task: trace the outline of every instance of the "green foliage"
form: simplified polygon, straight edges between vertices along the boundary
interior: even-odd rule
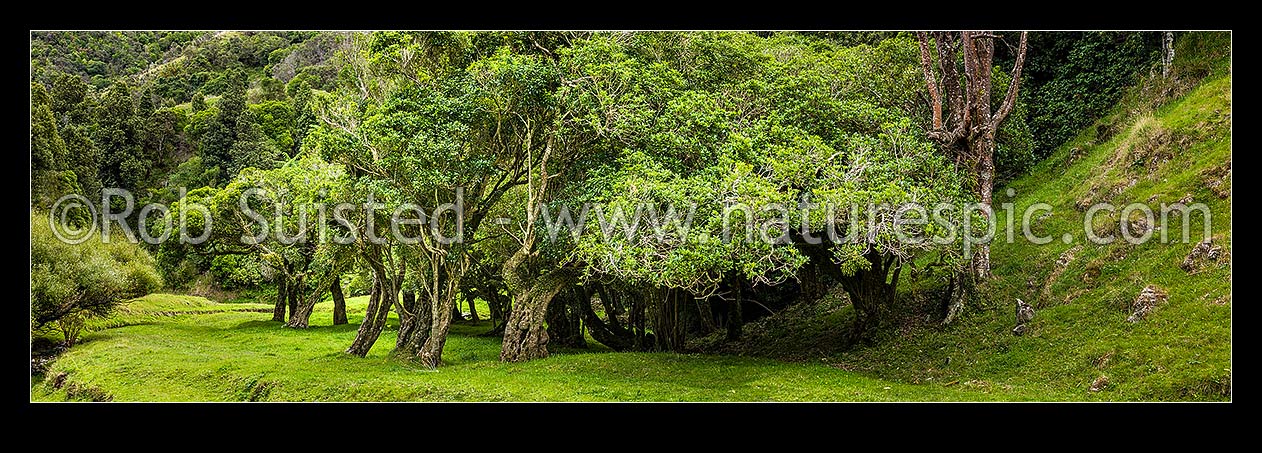
[[[124,84],[116,84],[111,86],[102,93],[96,107],[96,127],[93,131],[92,141],[100,150],[102,183],[106,186],[133,190],[140,186],[152,164],[145,157],[140,141],[139,123],[136,116],[136,107],[130,88]]]
[[[184,244],[177,235],[157,247],[156,265],[172,288],[205,281],[247,293],[282,275],[296,282],[346,263],[353,248],[363,262],[346,277],[352,295],[366,294],[373,278],[363,264],[376,264],[377,278],[405,275],[403,285],[439,302],[476,286],[522,292],[500,280],[531,278],[568,265],[587,278],[708,296],[735,277],[755,285],[754,295],[803,275],[812,261],[842,280],[873,270],[873,255],[909,268],[898,303],[923,303],[935,286],[922,270],[963,265],[961,245],[921,241],[963,221],[904,223],[888,215],[871,224],[843,208],[968,202],[966,182],[924,135],[929,116],[917,42],[904,33],[695,32],[383,32],[359,34],[294,32],[144,33],[33,33],[32,38],[32,200],[37,206],[67,192],[98,196],[102,187],[122,187],[171,205],[172,216],[189,207],[206,207],[216,224],[209,242]],[[495,357],[495,340],[464,337],[471,329],[457,325],[444,370],[419,390],[407,363],[348,363],[327,353],[346,346],[355,329],[280,334],[247,311],[159,321],[161,301],[136,302],[135,311],[101,319],[117,301],[161,285],[153,260],[135,245],[69,245],[48,241],[33,211],[32,241],[41,247],[32,275],[32,331],[59,328],[69,342],[85,330],[105,344],[59,364],[80,382],[57,392],[33,387],[33,397],[269,399],[566,399],[576,380],[592,399],[700,398],[704,399],[1081,398],[1081,381],[1098,378],[1102,355],[1120,366],[1107,372],[1118,393],[1098,393],[1099,399],[1216,399],[1230,389],[1229,306],[1230,264],[1191,276],[1170,267],[1186,249],[1113,246],[1085,251],[1036,295],[1032,289],[1065,247],[994,246],[996,280],[981,287],[980,310],[943,329],[902,329],[899,341],[825,356],[902,382],[886,382],[826,368],[756,361],[652,355],[562,355],[553,361],[507,369],[478,362]],[[996,134],[997,180],[1018,189],[1017,208],[1052,199],[1059,212],[1043,225],[1066,231],[1083,220],[1070,206],[1124,196],[1171,201],[1186,192],[1208,200],[1217,220],[1216,239],[1230,245],[1229,179],[1206,183],[1207,173],[1230,175],[1230,33],[1179,34],[1173,79],[1123,92],[1154,61],[1153,33],[1035,33],[1017,106]],[[331,245],[315,241],[315,208],[333,201],[362,202],[370,196],[384,206],[375,218],[352,212],[351,227],[386,231],[385,214],[406,203],[432,209],[461,197],[466,243],[436,244],[425,226],[404,229],[421,243]],[[777,330],[777,344],[822,352],[846,309],[839,304],[794,309],[821,315],[799,331]],[[1112,323],[1145,279],[1171,289],[1172,302],[1124,333]],[[660,385],[634,387],[609,375],[646,367],[742,391],[737,395]],[[1007,300],[1035,300],[1041,312],[1027,337],[1008,337]],[[153,394],[91,361],[96,356],[119,362],[142,356]],[[602,206],[576,235],[547,235],[561,207],[576,217],[585,202]],[[264,189],[249,202],[273,227],[262,244],[240,243],[258,231],[237,209],[246,190]],[[1010,50],[999,47],[990,101],[997,106],[1009,86]],[[244,345],[269,363],[224,364],[197,354],[230,357]],[[864,235],[804,246],[802,236],[824,237],[851,226],[873,228]],[[503,387],[561,369],[565,386]],[[292,369],[276,375],[270,348],[292,349]],[[506,278],[504,263],[521,252],[528,257],[518,277]],[[745,385],[714,373],[733,370],[773,386]],[[528,210],[542,206],[551,218],[527,225]],[[206,227],[195,213],[188,217],[192,237]],[[276,231],[297,232],[297,241],[277,240]],[[439,231],[451,238],[456,225],[442,221]],[[522,239],[525,232],[548,237],[535,244]],[[573,374],[600,376],[593,387]],[[106,329],[143,321],[161,325]],[[1179,98],[1202,77],[1209,82]],[[139,340],[120,344],[119,331]]]
[[[51,82],[49,86],[51,107],[53,112],[58,115],[66,114],[87,98],[89,87],[80,76],[62,72],[54,72],[50,74]]]
[[[216,167],[207,167],[200,156],[192,156],[186,161],[182,163],[168,175],[167,180],[164,185],[154,191],[151,201],[163,203],[169,203],[179,200],[181,196],[181,189],[185,192],[205,187],[213,187],[217,186],[220,170]]]
[[[197,210],[205,209],[213,223],[204,242],[193,244],[173,234],[159,246],[159,261],[164,272],[174,284],[187,284],[204,272],[209,272],[224,289],[254,288],[278,273],[304,273],[320,256],[319,249],[337,246],[331,241],[321,243],[317,240],[320,233],[318,212],[342,183],[342,167],[325,163],[312,156],[304,156],[271,170],[247,168],[220,189],[207,185],[193,190],[194,179],[189,186],[178,186],[175,178],[169,190],[185,187],[192,189],[181,199],[171,204],[172,216],[186,209],[189,237],[200,237],[206,226]],[[209,178],[216,174],[216,168],[203,169],[198,158],[192,158],[174,176],[181,178]],[[148,226],[156,237],[161,224],[156,219]],[[240,207],[243,199],[258,218],[252,216]],[[261,238],[257,244],[244,238]]]
[[[625,226],[644,220],[635,234],[607,230],[591,216],[572,256],[591,273],[654,286],[682,288],[706,295],[733,273],[761,285],[776,285],[794,277],[807,258],[800,246],[772,239],[804,229],[812,236],[824,237],[830,226],[843,237],[847,226],[864,222],[848,215],[848,206],[963,201],[959,177],[924,138],[924,132],[904,112],[917,89],[914,44],[908,40],[840,50],[793,35],[765,41],[746,35],[708,34],[671,35],[650,33],[639,36],[637,51],[646,56],[674,51],[655,46],[697,46],[696,60],[675,56],[687,71],[676,71],[672,66],[641,60],[599,37],[572,50],[573,66],[592,70],[593,86],[583,91],[606,94],[587,101],[587,108],[618,104],[618,122],[601,125],[600,111],[588,113],[576,106],[582,126],[602,128],[625,148],[614,164],[597,171],[575,199],[601,205],[607,219],[622,214]],[[912,246],[896,239],[891,216],[873,232],[850,243],[827,243],[822,246],[835,253],[834,263],[850,274],[863,267],[866,249],[907,260],[935,246],[927,240]],[[681,222],[691,213],[691,229],[677,224],[650,227],[650,223],[672,211]],[[938,245],[942,254],[953,254],[954,247]],[[926,236],[932,231],[905,231],[912,236]],[[857,81],[840,87],[834,80]],[[876,77],[884,82],[858,82]],[[598,51],[610,57],[591,58]]]
[[[48,203],[66,190],[57,190],[60,172],[66,169],[67,152],[66,145],[59,132],[49,104],[49,96],[43,86],[37,83],[32,83],[31,130],[31,164],[32,186],[32,204],[44,205]]]
[[[231,178],[243,169],[249,167],[265,169],[274,167],[279,155],[278,150],[256,123],[258,116],[247,107],[244,85],[235,83],[216,104],[217,110],[215,118],[205,124],[205,129],[201,132],[200,153],[205,160],[206,165],[220,168],[226,177]],[[266,109],[262,110],[273,114],[273,110]],[[278,122],[273,118],[268,118],[272,123]]]
[[[1171,67],[1176,77],[1194,81],[1221,76],[1229,73],[1231,61],[1232,37],[1231,32],[1190,32],[1186,33],[1176,33],[1175,57]]]
[[[253,120],[262,134],[268,138],[276,149],[289,152],[295,148],[294,127],[294,108],[284,101],[267,101],[262,103],[249,106]]]
[[[91,78],[97,87],[103,87],[115,77],[141,72],[166,54],[194,40],[201,32],[53,32],[31,32],[31,55],[38,79],[48,69]]]
[[[210,273],[221,287],[228,290],[258,286],[264,282],[264,273],[259,259],[253,255],[222,255],[211,258]]]
[[[107,315],[120,301],[149,293],[162,286],[162,279],[154,267],[154,261],[146,251],[137,245],[127,242],[121,232],[112,233],[110,242],[103,242],[99,231],[78,244],[69,244],[58,239],[49,223],[49,216],[32,211],[30,218],[31,226],[31,332],[44,331],[63,321],[67,335],[63,340],[72,345],[82,317]],[[68,226],[60,226],[63,232]]]
[[[1034,32],[1029,35],[1029,50],[1023,75],[1025,82],[1022,88],[1029,111],[1029,125],[1033,133],[1034,146],[1037,158],[1045,158],[1055,149],[1113,108],[1126,88],[1131,85],[1159,59],[1161,32]]]

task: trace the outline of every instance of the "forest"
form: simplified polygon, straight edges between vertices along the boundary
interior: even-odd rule
[[[1231,392],[1231,32],[963,32],[255,31],[35,31],[30,34],[31,401],[1230,401]]]

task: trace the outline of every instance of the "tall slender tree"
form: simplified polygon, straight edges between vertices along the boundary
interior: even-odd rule
[[[997,109],[992,113],[991,89],[995,38],[1003,38],[990,31],[964,31],[959,33],[945,32],[918,32],[921,62],[932,110],[932,121],[928,136],[942,147],[955,161],[957,166],[969,170],[975,177],[975,194],[986,208],[990,209],[995,176],[994,154],[996,133],[1003,122],[1013,110],[1021,82],[1021,74],[1027,49],[1027,32],[1021,32],[1007,92]],[[988,278],[990,271],[989,244],[979,244],[972,258],[973,274],[979,278]]]

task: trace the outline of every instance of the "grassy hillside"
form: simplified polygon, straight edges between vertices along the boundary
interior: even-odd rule
[[[844,342],[850,309],[837,293],[816,304],[798,306],[749,327],[750,340],[725,350],[729,352],[810,361],[909,383],[944,383],[981,388],[1022,388],[1055,398],[1059,395],[1083,400],[1222,400],[1231,398],[1231,78],[1228,54],[1229,36],[1195,36],[1179,48],[1187,52],[1177,66],[1183,73],[1202,76],[1199,82],[1163,82],[1155,78],[1132,90],[1122,105],[1077,136],[1025,176],[997,194],[995,202],[1014,204],[1016,243],[1006,244],[1001,233],[992,249],[994,280],[977,289],[979,298],[956,324],[941,328],[924,319],[908,319],[874,346],[851,349]],[[1212,215],[1213,245],[1222,248],[1217,259],[1200,261],[1189,271],[1179,267],[1203,236],[1201,214],[1191,214],[1190,242],[1179,241],[1182,219],[1173,212],[1168,221],[1169,244],[1155,238],[1139,246],[1120,239],[1120,214],[1102,211],[1095,218],[1095,234],[1119,236],[1111,245],[1088,243],[1083,226],[1086,206],[1102,201],[1122,207],[1135,202],[1151,205],[1159,217],[1162,203],[1205,203]],[[1042,202],[1052,206],[1051,216],[1034,216],[1033,233],[1054,239],[1040,246],[1021,239],[1020,216],[1029,205]],[[1150,284],[1169,296],[1139,322],[1127,322],[1138,294]],[[1025,336],[1012,335],[1017,297],[1033,305],[1038,311]],[[1142,232],[1141,213],[1133,213],[1128,223]],[[997,220],[1002,227],[1009,217],[1001,208]],[[908,288],[926,284],[912,281]]]

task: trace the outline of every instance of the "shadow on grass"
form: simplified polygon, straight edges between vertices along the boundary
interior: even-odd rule
[[[285,323],[268,319],[269,320],[252,320],[242,322],[230,328],[233,330],[251,330],[272,329],[285,328]],[[337,325],[311,325],[302,329],[285,329],[293,331],[328,332],[350,332],[358,330],[360,322]],[[392,330],[392,326],[388,325],[385,330]],[[393,328],[398,329],[396,324]]]

